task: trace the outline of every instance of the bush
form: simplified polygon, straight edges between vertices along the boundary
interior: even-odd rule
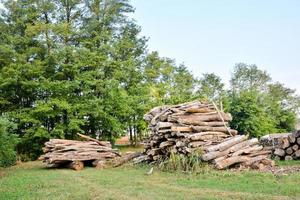
[[[266,110],[267,105],[264,105],[264,100],[261,94],[255,91],[246,91],[232,97],[230,103],[229,108],[229,112],[233,115],[233,119],[230,124],[231,127],[239,131],[240,133],[247,134],[254,137],[260,137],[267,134],[277,132],[276,125],[276,121],[272,117]]]
[[[13,128],[15,128],[13,123],[9,122],[8,120],[4,118],[0,118],[0,167],[6,167],[15,164],[16,160],[16,153],[15,148],[18,141],[17,136],[11,132],[15,129]]]

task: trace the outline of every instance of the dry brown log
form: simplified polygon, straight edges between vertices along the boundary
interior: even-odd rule
[[[294,144],[292,147],[293,150],[296,151],[300,148],[299,147],[297,144]]]
[[[224,138],[228,137],[228,135],[224,133],[220,132],[203,132],[199,133],[195,133],[190,135],[189,138],[189,139],[193,141],[202,140],[206,140],[216,138]]]
[[[172,126],[171,129],[172,132],[192,132],[193,131],[191,127],[177,126]]]
[[[300,145],[300,137],[298,138],[297,139],[297,144]]]
[[[189,108],[187,108],[186,111],[188,113],[206,113],[213,112],[213,110],[207,107],[203,108],[191,107]]]
[[[225,127],[218,127],[202,126],[192,126],[193,131],[198,132],[207,131],[211,131],[220,132],[227,133],[228,131],[229,130],[229,131],[232,135],[236,135],[237,133],[237,131],[232,129],[230,129],[226,130],[228,129]]]
[[[237,163],[241,163],[246,162],[250,160],[250,158],[246,156],[236,156],[234,157],[230,157],[217,162],[216,161],[216,165],[215,163],[217,169],[224,169],[232,165]]]
[[[276,148],[274,152],[274,155],[282,157],[285,155],[285,151],[283,149],[277,148]]]
[[[206,115],[190,115],[181,114],[177,115],[169,115],[168,117],[168,121],[170,122],[187,121],[200,121],[204,122],[215,121],[222,121],[222,120],[218,114]],[[227,113],[223,113],[221,114],[225,122],[226,121],[231,121],[232,119],[231,115]]]
[[[159,146],[161,148],[162,148],[173,145],[175,143],[172,141],[163,141],[165,142],[161,142]]]
[[[290,147],[285,150],[286,154],[290,155],[294,152],[293,151],[292,147]]]
[[[295,156],[296,158],[300,158],[300,150],[299,150],[295,151],[294,157]]]
[[[264,151],[260,151],[254,152],[248,155],[250,157],[252,157],[260,155],[271,155],[272,151],[270,150],[262,150]]]
[[[235,153],[232,154],[232,156],[237,156],[243,154],[251,154],[249,153],[254,152],[261,151],[263,148],[264,147],[257,145],[253,146],[251,146],[240,150],[235,152]]]
[[[256,162],[258,162],[262,160],[267,158],[269,156],[265,155],[260,155],[258,156],[252,157],[247,161],[245,163],[246,166],[249,166],[255,163]]]
[[[230,147],[247,139],[247,136],[243,135],[239,135],[235,136],[226,141],[221,143],[217,145],[215,145],[206,149],[206,151],[215,151],[219,150],[222,151],[229,148]]]
[[[217,121],[205,122],[195,120],[191,120],[193,121],[179,119],[178,122],[180,124],[191,125],[200,126],[204,126],[217,127],[224,126],[224,123],[222,122]],[[228,125],[227,121],[225,124],[228,126]]]
[[[101,141],[98,140],[85,135],[83,135],[79,133],[76,134],[83,138],[89,141],[93,141],[97,143],[102,146],[112,147],[111,146],[111,144],[109,142]]]
[[[233,153],[239,150],[249,146],[249,145],[253,145],[259,142],[258,141],[255,137],[254,139],[253,139],[246,141],[240,140],[239,143],[234,144],[234,145],[227,149],[222,151],[211,151],[201,156],[204,161],[207,161],[220,157],[227,155],[230,155],[228,154]],[[220,149],[218,148],[212,148],[215,149]],[[214,147],[213,145],[212,147]]]
[[[188,145],[188,147],[196,148],[197,147],[204,147],[212,144],[212,141],[196,141],[194,142],[190,142]]]
[[[295,134],[290,134],[289,136],[288,134],[288,139],[290,143],[295,143],[296,139]]]
[[[289,139],[287,138],[282,138],[281,141],[280,148],[285,149],[289,147],[290,145]]]
[[[168,128],[170,128],[173,124],[174,123],[166,122],[158,122],[156,126],[157,129]]]
[[[73,161],[69,163],[69,165],[68,163],[66,167],[72,169],[76,170],[77,171],[82,170],[84,167],[84,163],[81,161]]]
[[[289,160],[293,160],[292,156],[288,155],[286,157],[285,155],[285,160],[288,161]]]

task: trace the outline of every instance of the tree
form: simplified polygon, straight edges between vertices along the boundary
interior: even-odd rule
[[[266,111],[266,105],[264,105],[264,100],[261,95],[261,94],[256,91],[242,91],[239,95],[231,96],[230,100],[229,111],[232,115],[233,119],[230,124],[232,128],[233,128],[244,134],[248,134],[254,137],[260,137],[267,134],[274,133],[276,130],[275,126],[276,122],[270,116]]]
[[[254,136],[262,136],[262,135],[274,132],[288,132],[293,131],[295,127],[297,114],[299,107],[299,97],[295,95],[295,91],[285,87],[279,83],[272,83],[270,77],[267,72],[259,69],[254,65],[249,65],[240,63],[235,68],[231,81],[231,90],[229,94],[229,103],[230,101],[229,110],[233,116],[232,126],[242,132],[250,134]]]
[[[232,92],[237,92],[247,90],[252,90],[265,91],[267,87],[267,83],[271,82],[271,78],[267,72],[259,69],[256,65],[249,65],[242,63],[238,63],[235,67],[230,81]]]
[[[17,137],[13,132],[15,128],[15,124],[14,124],[10,122],[6,119],[2,117],[0,117],[0,167],[6,167],[15,164],[16,160],[16,150],[15,148],[18,141],[18,139]]]
[[[217,102],[217,103],[221,102],[225,94],[224,85],[221,80],[221,78],[213,73],[205,73],[201,79],[200,77],[199,84],[199,88],[197,92],[197,95],[202,99]]]

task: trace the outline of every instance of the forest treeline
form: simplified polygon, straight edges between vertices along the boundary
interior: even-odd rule
[[[273,82],[268,73],[257,68],[257,66],[240,63],[235,66],[230,83],[230,88],[226,89],[221,78],[214,74],[204,74],[200,77],[195,77],[184,64],[177,65],[174,60],[159,56],[158,52],[148,52],[147,47],[147,39],[140,34],[141,29],[130,15],[135,10],[127,0],[20,0],[14,1],[4,0],[0,18],[0,148],[0,166],[11,165],[14,161],[17,153],[23,160],[36,159],[41,153],[42,144],[51,138],[60,138],[75,139],[77,131],[114,142],[119,136],[129,133],[133,143],[148,132],[143,117],[148,110],[157,105],[172,104],[198,99],[206,101],[222,102],[225,110],[232,113],[234,119],[231,126],[242,133],[258,136],[273,132],[284,132],[294,130],[300,101],[294,90],[287,88],[281,83]]]

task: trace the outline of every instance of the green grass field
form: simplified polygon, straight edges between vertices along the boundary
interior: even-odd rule
[[[300,173],[286,176],[275,176],[269,173],[262,173],[250,171],[244,172],[206,170],[201,174],[195,175],[191,174],[163,172],[155,169],[153,174],[149,176],[144,174],[149,170],[149,166],[126,166],[110,169],[104,169],[86,168],[82,171],[77,172],[69,169],[45,169],[40,161],[21,164],[7,169],[0,170],[0,200],[19,199],[73,199],[83,200],[86,199],[171,199],[300,199]]]

